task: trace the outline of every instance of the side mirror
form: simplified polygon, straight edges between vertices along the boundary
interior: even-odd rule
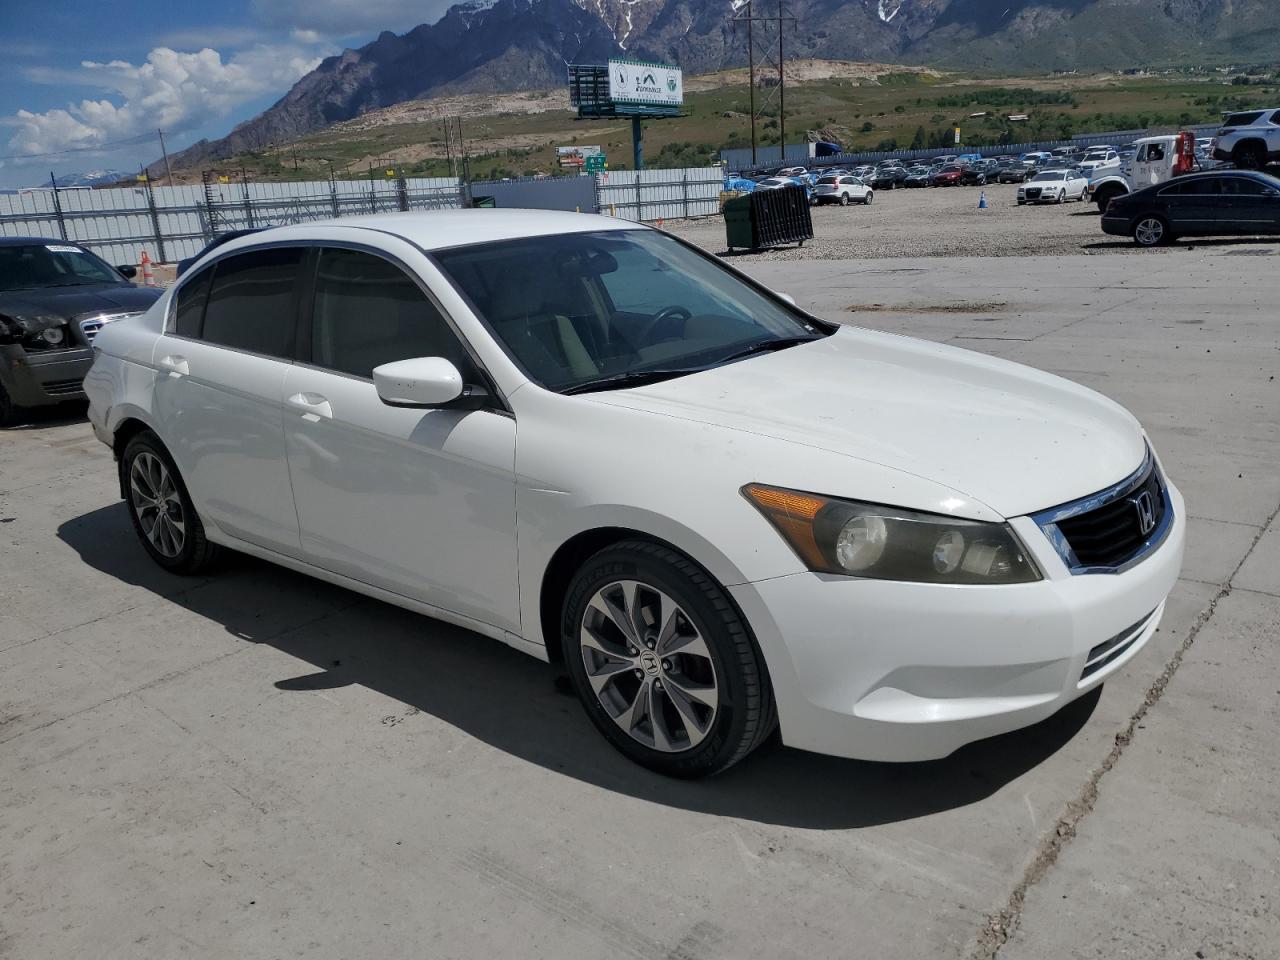
[[[124,265],[116,268],[123,277],[131,280],[135,278],[137,274],[137,268],[133,265]]]
[[[380,365],[372,370],[375,387],[381,401],[389,406],[415,408],[435,408],[448,407],[468,409],[478,409],[488,402],[488,393],[483,387],[465,385],[462,375],[453,363],[443,357],[427,357],[402,360]]]
[[[793,306],[798,306],[798,305],[794,297],[788,293],[774,290],[775,297],[776,296],[789,304]]]

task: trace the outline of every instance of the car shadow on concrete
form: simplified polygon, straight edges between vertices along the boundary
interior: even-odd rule
[[[121,581],[146,588],[214,622],[243,642],[267,644],[316,668],[293,676],[262,676],[261,684],[300,694],[358,684],[440,720],[522,760],[611,791],[678,808],[774,824],[816,829],[844,829],[908,820],[980,801],[1051,756],[1081,729],[1097,705],[1100,688],[1033,727],[966,746],[945,760],[904,764],[851,761],[810,754],[771,743],[724,775],[689,783],[658,776],[625,760],[602,739],[560,677],[557,669],[472,632],[436,621],[243,555],[230,554],[211,580],[188,580],[171,575],[152,564],[135,537],[123,502],[64,522],[57,533],[90,566]],[[264,629],[264,611],[284,605],[307,610],[313,599],[336,611],[293,627]]]
[[[71,400],[42,407],[26,408],[19,410],[14,424],[7,427],[0,427],[0,431],[9,432],[44,429],[84,422],[87,418],[88,401],[80,400]]]
[[[1272,247],[1280,247],[1280,236],[1250,236],[1248,237],[1180,237],[1163,246],[1143,249],[1137,246],[1132,240],[1118,237],[1114,240],[1104,240],[1082,244],[1080,249],[1101,251],[1115,249],[1144,252],[1191,250],[1201,248],[1230,250],[1241,247],[1241,252],[1255,252],[1261,256],[1268,251],[1255,248]]]

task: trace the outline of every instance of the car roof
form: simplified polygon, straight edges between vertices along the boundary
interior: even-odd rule
[[[456,210],[418,211],[373,214],[315,221],[301,224],[271,228],[225,244],[228,250],[246,248],[262,242],[278,243],[292,239],[310,239],[316,228],[343,228],[375,231],[403,239],[425,250],[431,250],[537,236],[608,230],[637,229],[639,224],[609,216],[541,210],[511,209],[464,209]]]
[[[48,237],[0,237],[0,246],[20,246],[56,244],[61,245],[71,245],[83,249],[82,245],[73,240],[66,240]]]

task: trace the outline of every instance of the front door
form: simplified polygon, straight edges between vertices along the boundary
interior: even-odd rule
[[[400,266],[371,252],[327,247],[319,252],[310,325],[284,383],[285,435],[302,546],[308,560],[334,572],[518,634],[519,628],[514,499],[515,420],[504,412],[397,408],[382,403],[371,380],[372,368],[391,361],[438,355],[451,360],[471,383],[478,374],[473,361],[435,303]]]

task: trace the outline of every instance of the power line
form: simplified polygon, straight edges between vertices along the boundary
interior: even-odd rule
[[[75,147],[60,150],[37,153],[8,155],[0,156],[0,160],[16,160],[35,159],[58,156],[71,153],[99,151],[108,147],[135,144],[151,139],[152,134],[148,132],[136,136],[115,141],[108,141],[91,146]]]

